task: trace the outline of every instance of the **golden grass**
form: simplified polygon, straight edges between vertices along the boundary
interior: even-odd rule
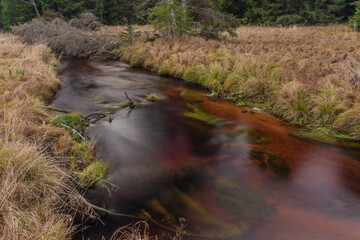
[[[208,41],[197,37],[184,37],[176,39],[159,39],[154,42],[147,42],[139,41],[132,46],[120,49],[121,58],[134,66],[140,66],[163,75],[169,75],[202,85],[219,94],[234,99],[240,104],[252,104],[259,105],[271,112],[291,122],[314,127],[324,127],[342,131],[350,138],[360,140],[360,124],[355,116],[360,102],[359,94],[360,82],[360,37],[359,33],[352,32],[347,26],[341,25],[324,26],[279,28],[275,27],[241,27],[236,31],[238,36],[222,42],[212,40]]]
[[[95,213],[79,192],[78,179],[70,167],[84,169],[94,157],[85,160],[83,156],[91,156],[91,146],[81,147],[79,143],[74,142],[66,130],[45,124],[45,119],[52,115],[46,110],[45,103],[49,101],[60,85],[54,69],[57,63],[49,49],[42,45],[34,46],[27,46],[21,43],[16,37],[6,34],[0,34],[0,183],[0,239],[69,239],[74,230],[73,226],[74,216],[86,213],[91,217]],[[75,162],[80,162],[74,167],[70,164]]]
[[[101,35],[101,34],[106,35],[114,35],[118,36],[120,33],[125,32],[126,32],[126,26],[119,25],[117,26],[108,26],[104,25],[100,27],[96,32]],[[133,25],[133,28],[134,32],[140,33],[140,37],[144,39],[146,39],[150,38],[154,36],[154,28],[150,25]]]

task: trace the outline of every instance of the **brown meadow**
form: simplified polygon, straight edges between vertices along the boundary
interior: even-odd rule
[[[333,133],[339,137],[356,140],[360,140],[360,101],[359,97],[360,77],[360,35],[343,25],[334,25],[330,26],[298,27],[241,27],[236,31],[238,36],[224,41],[206,40],[196,37],[183,37],[175,39],[158,39],[154,42],[147,42],[139,41],[130,46],[124,46],[119,50],[122,60],[130,62],[132,66],[145,68],[162,74],[184,79],[189,82],[197,83],[209,89],[215,94],[226,97],[235,101],[240,105],[246,105],[257,106],[292,123],[310,127],[324,129]]]
[[[59,87],[60,83],[56,76],[55,67],[57,62],[50,50],[43,45],[31,46],[24,45],[14,36],[0,33],[0,183],[0,239],[68,239],[74,232],[73,222],[76,216],[94,217],[94,213],[91,207],[82,196],[77,173],[95,160],[92,153],[92,145],[84,145],[74,141],[66,130],[46,124],[46,118],[51,117],[52,113],[48,111],[45,105],[51,98]]]

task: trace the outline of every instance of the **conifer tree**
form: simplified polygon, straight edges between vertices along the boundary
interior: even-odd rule
[[[2,4],[0,0],[0,29],[3,29],[4,27],[2,20]]]
[[[2,22],[4,26],[5,29],[9,30],[11,26],[19,24],[26,22],[30,20],[37,15],[33,12],[33,8],[26,4],[18,0],[1,0],[1,7],[2,5],[1,14]]]
[[[177,2],[173,0],[162,0],[160,4],[152,9],[149,18],[149,22],[158,30],[165,32],[167,36],[172,38],[186,34],[191,31],[191,27],[190,27],[192,19],[189,15],[186,4],[184,4],[185,0],[181,3]]]
[[[357,1],[352,4],[355,6],[355,12],[354,17],[353,15],[350,19],[350,22],[353,27],[355,31],[359,31],[360,21],[360,1]]]

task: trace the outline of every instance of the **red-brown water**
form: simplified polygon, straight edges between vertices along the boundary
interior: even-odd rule
[[[109,163],[110,173],[107,180],[119,187],[109,193],[103,184],[87,193],[87,197],[93,202],[111,211],[136,215],[145,213],[165,226],[172,228],[177,225],[179,216],[186,219],[188,233],[197,236],[188,236],[184,239],[207,239],[295,240],[314,239],[319,240],[360,239],[360,150],[313,143],[289,136],[294,127],[266,114],[243,113],[242,109],[231,103],[207,97],[207,92],[173,79],[161,77],[139,69],[133,69],[122,63],[73,60],[62,63],[60,76],[63,82],[63,87],[53,104],[58,108],[79,112],[84,115],[102,111],[111,113],[112,123],[106,118],[89,127],[87,131],[90,138],[97,139],[97,153],[102,160]],[[77,235],[75,239],[100,239],[103,235],[107,240],[118,227],[137,220],[106,215],[102,219],[106,226],[99,223],[89,223],[89,228]],[[142,108],[115,110],[108,108],[126,101],[125,90],[132,99],[141,100],[151,93],[156,93],[161,99],[155,102],[143,101]],[[167,239],[168,232],[153,224],[150,229],[162,239]]]

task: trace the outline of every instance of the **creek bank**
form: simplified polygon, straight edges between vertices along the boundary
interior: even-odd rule
[[[321,27],[276,28],[272,27],[240,27],[237,31],[238,36],[222,42],[194,37],[185,37],[174,39],[161,38],[149,43],[143,36],[132,44],[121,42],[115,31],[106,31],[106,27],[99,26],[102,30],[96,32],[86,26],[94,24],[81,24],[81,16],[76,25],[57,19],[50,22],[36,19],[15,29],[15,33],[26,43],[45,43],[59,55],[81,58],[118,59],[129,63],[134,67],[141,67],[148,70],[194,83],[209,89],[213,94],[235,102],[240,106],[249,106],[259,108],[291,123],[311,130],[315,129],[316,134],[327,132],[320,138],[326,140],[327,136],[343,141],[360,141],[360,105],[359,90],[360,80],[357,70],[359,65],[360,47],[357,39],[358,33],[354,33],[344,25],[336,25]]]
[[[0,199],[0,239],[46,239],[50,238],[63,239],[69,239],[75,233],[74,220],[78,218],[89,218],[96,219],[97,215],[90,204],[83,198],[84,186],[88,186],[99,180],[94,174],[99,163],[94,156],[93,144],[87,144],[71,130],[57,127],[61,124],[79,132],[84,129],[82,121],[78,116],[54,116],[54,112],[49,110],[48,104],[60,88],[60,82],[57,77],[56,70],[58,63],[50,49],[43,45],[31,46],[22,44],[18,38],[9,34],[0,34],[0,179],[1,183],[0,190],[1,194]]]
[[[158,39],[154,42],[136,42],[132,45],[120,47],[117,51],[121,60],[129,63],[134,67],[140,67],[166,76],[170,76],[194,83],[207,88],[214,94],[235,102],[241,106],[249,106],[259,108],[293,124],[310,129],[324,128],[316,133],[326,132],[321,139],[326,139],[327,135],[342,141],[360,141],[360,121],[358,117],[360,113],[360,102],[358,86],[360,79],[356,73],[359,62],[360,51],[355,46],[359,46],[358,33],[351,32],[345,25],[324,27],[288,28],[242,27],[237,30],[239,37],[230,39],[224,42],[210,41],[195,37],[186,37],[175,39]],[[340,60],[331,64],[328,57],[347,56]],[[321,49],[313,52],[314,48]]]

